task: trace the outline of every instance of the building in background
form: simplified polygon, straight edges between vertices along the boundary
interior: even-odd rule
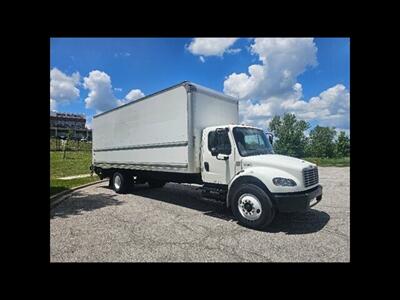
[[[92,130],[86,127],[86,117],[82,114],[62,113],[51,111],[50,114],[50,137],[67,136],[68,132],[72,130],[74,138],[86,138],[91,141],[92,134]]]

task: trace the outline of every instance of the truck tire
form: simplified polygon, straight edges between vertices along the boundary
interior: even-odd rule
[[[159,188],[163,187],[166,183],[166,182],[158,180],[149,180],[148,183],[151,188]]]
[[[112,187],[116,193],[122,194],[126,192],[129,185],[129,184],[127,181],[127,176],[124,174],[120,172],[116,172],[113,174],[112,181]]]
[[[235,190],[232,199],[231,207],[233,214],[241,225],[255,229],[264,229],[271,223],[275,215],[275,210],[271,200],[265,191],[256,185],[252,184],[243,184]]]

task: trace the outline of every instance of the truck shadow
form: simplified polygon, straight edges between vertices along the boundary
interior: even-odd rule
[[[200,191],[195,186],[176,184],[168,184],[163,188],[149,188],[147,184],[140,184],[129,190],[130,194],[144,197],[150,200],[160,201],[196,210],[201,212],[205,215],[228,221],[233,221],[235,219],[230,209],[226,208],[225,203],[203,198]],[[330,216],[325,212],[315,209],[311,209],[307,212],[286,214],[282,213],[277,214],[273,222],[268,227],[261,231],[272,233],[282,232],[288,234],[307,234],[320,231],[330,220]],[[102,188],[109,189],[108,185]]]
[[[50,218],[52,219],[56,217],[66,218],[72,215],[80,215],[84,212],[92,211],[98,209],[108,206],[115,205],[120,205],[125,202],[113,198],[117,196],[117,194],[113,195],[103,193],[92,195],[84,194],[81,192],[77,191],[73,193],[73,199],[66,199],[62,202],[50,210]]]
[[[151,188],[146,184],[135,185],[134,187],[129,190],[129,193],[135,195],[147,198],[153,200],[171,204],[195,210],[202,212],[205,215],[222,219],[228,221],[235,219],[229,209],[227,209],[223,203],[210,199],[203,198],[201,195],[201,191],[196,188],[198,187],[187,185],[170,183],[161,188]]]
[[[265,232],[276,233],[281,232],[285,233],[289,235],[298,234],[305,234],[314,233],[320,231],[327,224],[330,219],[330,215],[325,212],[315,209],[311,209],[305,212],[293,213],[278,213],[275,217],[274,221],[264,230]]]

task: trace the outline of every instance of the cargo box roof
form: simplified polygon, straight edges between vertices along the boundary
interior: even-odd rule
[[[181,86],[185,86],[187,90],[191,87],[194,87],[194,91],[196,91],[207,94],[224,100],[236,102],[240,101],[236,98],[230,96],[205,87],[195,83],[188,81],[184,81],[182,82],[177,84],[156,92],[135,100],[109,110],[98,114],[92,117],[94,118],[108,113],[128,105],[144,100],[148,98],[164,92],[178,87]]]

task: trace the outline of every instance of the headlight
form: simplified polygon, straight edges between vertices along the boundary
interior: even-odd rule
[[[273,183],[278,186],[296,186],[296,182],[293,180],[288,178],[284,178],[278,177],[277,178],[273,178]]]

